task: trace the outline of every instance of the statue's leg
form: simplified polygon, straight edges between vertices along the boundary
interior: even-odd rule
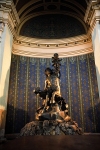
[[[51,103],[55,103],[55,92],[52,93]]]

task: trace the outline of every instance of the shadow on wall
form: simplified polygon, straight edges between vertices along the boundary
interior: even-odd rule
[[[9,82],[9,70],[11,69],[8,69],[5,79],[4,88],[2,86],[3,90],[3,93],[1,97],[0,98],[0,135],[2,135],[2,137],[5,133],[6,131],[6,134],[13,133],[19,133],[22,127],[28,122],[29,122],[30,119],[27,112],[22,109],[21,110],[21,106],[17,106],[20,108],[13,108],[15,107],[8,104],[7,106],[8,92],[9,92],[7,88],[8,88]],[[1,90],[1,86],[0,88]],[[6,126],[5,124],[6,122]]]
[[[16,108],[12,107],[14,106],[8,105],[7,108],[8,109],[6,119],[6,123],[7,121],[6,126],[6,134],[17,133],[19,133],[21,129],[25,126],[26,123],[30,122],[30,118],[28,114],[29,113],[24,110],[20,108],[22,107]]]
[[[100,134],[100,71],[98,70],[98,66],[96,66],[96,70],[97,78],[98,86],[99,95],[97,94],[96,96],[95,94],[94,100],[94,104],[96,104],[87,111],[89,112],[87,112],[90,119],[95,126],[96,128],[96,132],[99,132]],[[96,30],[96,28],[94,28],[93,35],[92,34],[92,38],[93,48],[95,52],[96,50],[96,40],[98,43],[97,34],[98,34]],[[94,112],[95,123],[93,117],[93,116],[90,115]],[[96,61],[99,61],[99,57],[98,60]],[[94,130],[93,132],[95,132]]]
[[[9,69],[8,69],[5,79],[4,87],[2,87],[2,84],[0,89],[1,91],[0,92],[4,94],[1,95],[0,100],[0,134],[4,135],[5,129],[6,113],[6,109],[7,101],[8,92],[7,87],[9,83]],[[2,91],[3,89],[3,92]]]
[[[96,131],[93,130],[92,132],[100,133],[100,103],[99,103],[93,107],[89,108],[88,113],[89,118],[94,125],[95,125]],[[91,113],[92,115],[94,110],[94,117],[91,115]],[[94,121],[93,117],[94,119],[95,117],[95,123]]]
[[[4,31],[5,30],[2,35],[2,37],[5,36],[1,47],[2,49],[1,48],[2,54],[2,61],[1,65],[2,65],[1,69],[0,78],[0,135],[3,136],[5,132],[5,126],[7,107],[6,109],[7,105],[8,92],[9,84],[9,80],[10,68],[11,52],[12,47],[13,35],[12,37],[10,31],[7,27],[6,25],[5,27]],[[6,45],[6,44],[9,46],[4,48],[3,46]],[[5,32],[7,32],[7,33],[6,37],[5,34],[4,36]],[[5,58],[4,54],[5,55],[8,54],[8,56],[6,56]],[[8,41],[4,41],[7,39],[8,39]],[[7,61],[6,58],[6,57],[7,57]],[[8,47],[8,51],[7,49]]]
[[[100,88],[99,90],[100,86],[98,85],[98,92],[94,95],[94,100],[93,98],[94,104],[94,106],[90,108],[89,107],[88,114],[89,118],[95,126],[96,130],[95,132],[93,129],[93,133],[94,132],[100,133],[100,94],[99,96],[100,92],[99,94],[100,90]],[[98,76],[97,75],[97,80],[98,84],[99,84],[100,84],[99,80],[98,79],[100,80],[100,74],[96,65],[96,73]],[[94,116],[90,115],[93,114],[94,114]]]

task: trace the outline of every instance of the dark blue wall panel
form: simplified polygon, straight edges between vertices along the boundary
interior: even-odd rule
[[[84,132],[100,132],[100,103],[98,97],[98,88],[96,74],[94,59],[94,57],[93,53],[89,54],[75,57],[65,58],[62,59],[61,72],[60,87],[61,85],[61,93],[64,99],[65,99],[69,106],[69,113],[73,120],[75,120],[79,125],[79,126],[83,128]],[[35,119],[35,112],[37,108],[37,107],[41,106],[42,102],[42,100],[37,96],[33,93],[33,91],[35,87],[39,87],[42,89],[44,88],[44,84],[45,78],[44,71],[46,67],[51,67],[52,63],[51,59],[44,58],[32,58],[14,55],[12,55],[11,69],[10,74],[10,81],[9,85],[8,104],[7,114],[6,127],[6,133],[18,133],[25,124]]]

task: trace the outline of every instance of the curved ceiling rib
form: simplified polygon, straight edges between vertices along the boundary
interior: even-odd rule
[[[34,10],[39,7],[44,6],[43,4],[39,4],[37,7],[37,5],[32,7],[31,8],[26,10],[21,16],[20,20],[22,21],[24,18],[25,17],[26,17],[28,13],[29,13],[33,10]],[[72,6],[68,4],[66,4],[60,3],[60,6],[65,6],[67,10],[67,8],[69,8],[73,10],[80,15],[81,18],[85,17],[84,16],[79,10]],[[56,4],[54,3],[52,4],[56,6]],[[31,14],[30,13],[30,15],[31,15]]]
[[[46,5],[48,2],[47,2],[43,1],[43,2],[40,0],[35,0],[33,1],[34,0],[30,1],[24,4],[22,8],[18,11],[19,17],[23,12],[24,10],[25,12],[25,8],[26,9],[37,2],[41,2],[41,4]],[[85,13],[85,9],[81,4],[74,0],[66,0],[61,3],[67,2],[71,4],[69,5],[73,4],[74,6],[75,7],[79,9],[80,10],[82,10],[79,12],[83,11],[81,12]],[[60,1],[58,3],[56,2],[55,1],[56,5],[59,5]],[[49,2],[49,3],[53,4],[51,3],[55,3],[53,2]],[[38,4],[37,5],[38,7]]]
[[[40,0],[36,0],[28,2],[24,5],[23,6],[18,12],[19,16],[20,16],[23,11],[30,6],[35,3],[39,1],[42,1]]]
[[[15,0],[14,3],[15,1],[15,6],[17,6],[17,5],[19,1],[20,0]]]
[[[85,0],[85,1],[88,6],[89,1],[90,0]]]

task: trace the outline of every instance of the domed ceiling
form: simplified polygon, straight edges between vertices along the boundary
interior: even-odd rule
[[[55,34],[54,38],[58,38],[67,37],[69,33],[67,33],[68,26],[70,26],[69,16],[70,16],[72,24],[71,26],[73,30],[71,33],[69,36],[69,37],[72,36],[86,33],[87,29],[87,26],[84,21],[84,17],[85,13],[88,3],[89,0],[22,0],[13,0],[15,5],[20,19],[19,32],[20,34],[25,35],[25,30],[26,32],[26,36],[35,37],[45,38],[47,38],[47,37],[46,35],[43,37],[43,34],[38,35],[36,35],[36,32],[41,30],[41,31],[45,29],[45,25],[47,28],[47,31],[52,31],[52,33],[48,38],[53,38],[51,37],[53,36],[51,35]],[[33,30],[34,28],[34,21],[37,28],[35,33],[32,33],[30,29],[30,31],[26,31],[27,27],[31,26],[30,28],[32,28],[32,24],[33,22]],[[56,32],[55,25],[56,25],[58,29],[59,27],[62,31],[65,27],[63,34],[59,32],[57,37],[56,37],[56,33],[57,32],[53,33],[55,30]],[[74,24],[78,30],[79,27],[79,32],[78,32],[73,35],[72,34],[73,31]],[[65,25],[68,19],[69,24],[66,24],[68,25],[64,27],[63,23],[61,24],[65,19]],[[58,18],[61,17],[60,21],[57,21],[57,17]],[[41,23],[45,24],[44,29],[42,24],[42,27],[41,24]],[[47,24],[50,25],[51,23],[51,26],[47,27]],[[42,28],[40,30],[39,23],[41,27]],[[51,34],[49,32],[46,33],[50,35]],[[30,32],[30,35],[27,33]],[[65,36],[65,32],[67,35]],[[50,21],[47,21],[48,19]],[[46,23],[43,23],[45,22],[46,20]],[[62,26],[63,26],[62,28],[60,28]],[[38,34],[40,33],[40,32],[37,33]],[[66,14],[66,19],[65,17]],[[37,20],[38,17],[38,22]],[[73,22],[72,20],[73,17]],[[36,24],[37,21],[37,26]],[[52,30],[51,28],[52,26]],[[81,33],[80,31],[81,29]],[[43,21],[44,19],[44,22]]]

